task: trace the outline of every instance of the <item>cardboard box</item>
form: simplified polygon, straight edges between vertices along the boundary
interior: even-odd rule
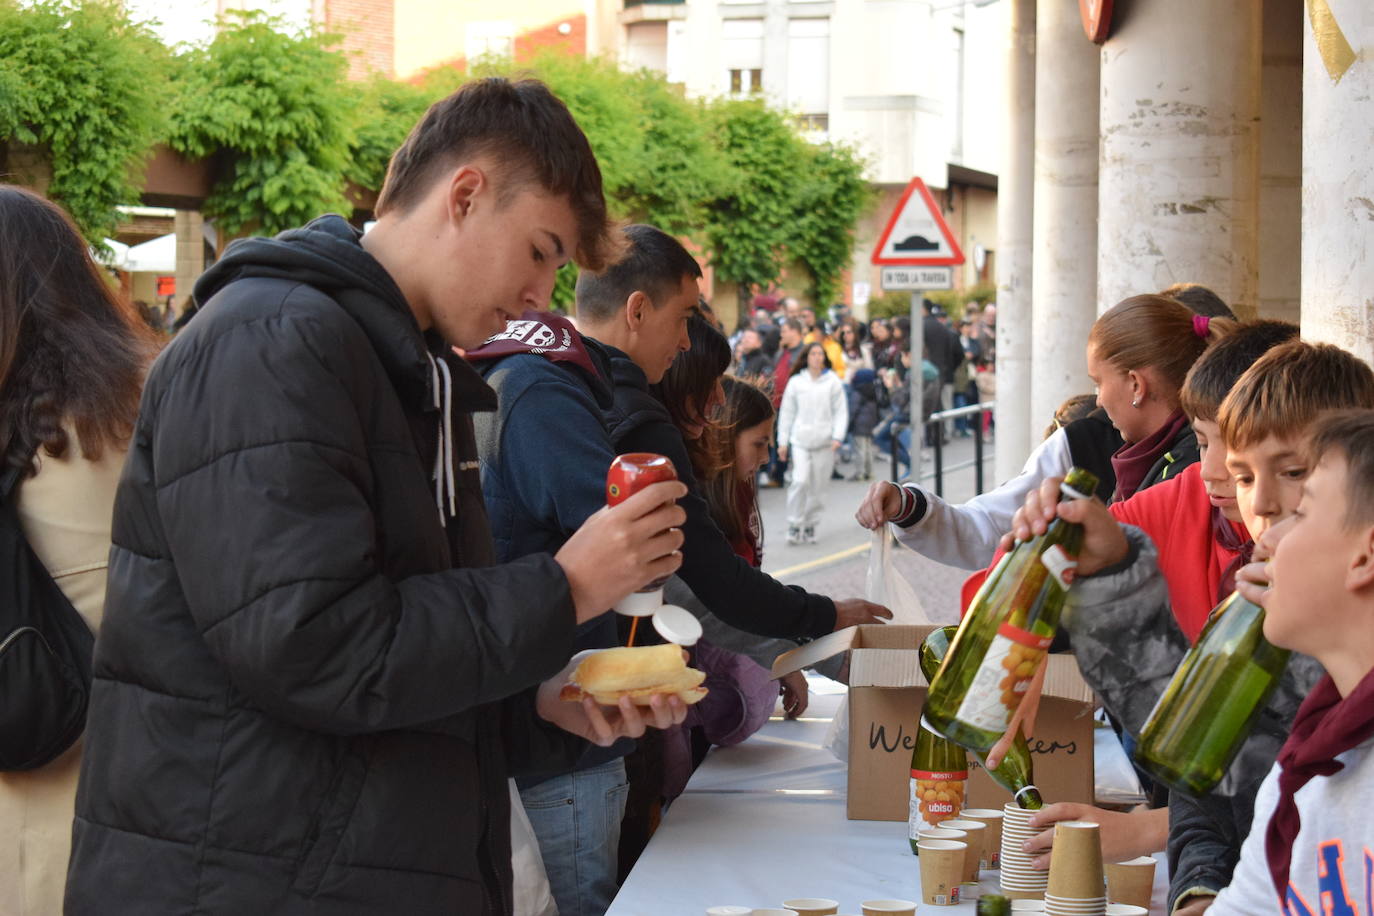
[[[917,649],[933,626],[865,625],[836,632],[778,657],[772,669],[775,677],[803,668],[843,651],[851,651],[848,704],[849,725],[847,812],[849,819],[905,821],[908,815],[910,759],[928,684],[919,669]],[[1093,802],[1093,698],[1071,655],[1053,655],[1050,660],[1034,735],[1029,739],[1037,786],[1047,803],[1062,801]],[[1011,797],[972,761],[966,806],[998,808]]]

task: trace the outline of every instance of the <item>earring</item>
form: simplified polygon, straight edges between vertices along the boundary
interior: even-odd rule
[[[1131,402],[1131,406],[1134,408],[1138,408],[1142,405],[1139,399],[1136,399]]]

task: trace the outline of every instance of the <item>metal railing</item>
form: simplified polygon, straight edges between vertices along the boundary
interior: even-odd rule
[[[931,473],[920,475],[922,483],[927,477],[933,477],[935,495],[943,497],[945,471],[951,472],[973,467],[975,472],[975,494],[982,494],[985,485],[984,464],[987,459],[983,431],[983,415],[992,411],[996,401],[987,401],[981,403],[932,413],[921,427],[923,432],[932,431],[933,468]],[[977,416],[978,426],[973,435],[974,458],[946,467],[944,463],[942,423],[949,420]],[[895,483],[898,479],[897,437],[903,429],[908,427],[904,424],[894,424],[892,428],[891,478]],[[909,456],[914,462],[923,444],[913,436],[913,441],[909,450]]]

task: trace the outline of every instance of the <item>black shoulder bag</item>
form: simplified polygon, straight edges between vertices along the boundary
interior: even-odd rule
[[[31,548],[20,525],[13,498],[22,469],[12,468],[0,478],[0,771],[30,770],[43,766],[71,747],[84,728],[92,680],[93,634]]]

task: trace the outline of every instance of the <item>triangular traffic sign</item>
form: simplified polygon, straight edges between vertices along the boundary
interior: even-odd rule
[[[876,265],[909,266],[942,266],[964,264],[965,257],[923,180],[915,176],[905,189],[872,254],[872,263]]]

